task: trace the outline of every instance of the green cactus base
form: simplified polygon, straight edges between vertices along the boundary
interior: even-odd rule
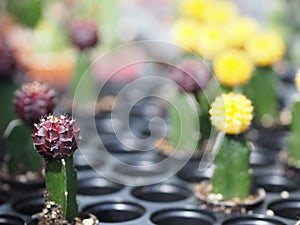
[[[7,151],[6,165],[9,173],[12,177],[18,174],[25,174],[26,172],[41,173],[43,161],[41,156],[37,152],[34,148],[32,144],[32,139],[31,135],[33,131],[33,126],[24,122],[20,120],[14,120],[11,128],[12,130],[6,135],[8,135],[5,139]]]
[[[277,104],[277,92],[276,94],[277,86],[277,79],[276,74],[271,67],[257,67],[255,70],[251,79],[244,87],[244,91],[246,96],[251,100],[254,107],[255,116],[256,122],[264,124],[269,124],[273,123],[276,118],[278,113]]]
[[[242,135],[232,136],[234,135],[225,135],[222,144],[216,157],[214,161],[215,169],[211,181],[212,181],[213,191],[211,191],[215,194],[221,194],[225,200],[229,200],[235,198],[239,198],[244,199],[248,197],[251,191],[252,175],[249,169],[249,165],[250,149],[244,136]]]
[[[290,128],[290,133],[288,141],[288,149],[287,147],[289,161],[292,164],[298,164],[299,166],[300,160],[300,137],[299,139],[300,131],[300,116],[299,118],[300,112],[300,101],[296,101],[293,106],[292,113],[292,118]]]
[[[66,220],[71,221],[78,215],[78,207],[76,199],[77,183],[77,176],[76,171],[73,164],[73,156],[68,158],[62,159],[57,161],[53,160],[46,161],[46,169],[45,173],[46,175],[46,179],[47,197],[46,201],[53,201],[61,206]]]

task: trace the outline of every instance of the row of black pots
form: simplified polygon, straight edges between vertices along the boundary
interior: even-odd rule
[[[89,170],[79,171],[80,178],[78,185],[79,202],[83,205],[82,210],[94,213],[102,222],[111,223],[122,223],[126,221],[143,221],[142,224],[201,224],[200,221],[204,224],[289,224],[295,223],[300,210],[300,199],[296,198],[299,193],[298,182],[292,177],[287,177],[281,172],[271,175],[266,175],[271,172],[266,169],[265,173],[255,179],[256,185],[264,187],[267,192],[266,205],[252,210],[256,214],[266,214],[269,209],[277,216],[273,217],[242,216],[240,219],[234,219],[227,215],[217,215],[213,212],[197,208],[200,203],[194,198],[190,189],[188,183],[198,181],[202,179],[209,179],[212,171],[209,169],[200,174],[197,174],[197,161],[191,161],[173,178],[169,182],[150,186],[138,187],[127,187],[107,180],[96,175]],[[43,205],[42,194],[35,197],[11,201],[11,208],[15,213],[28,216],[40,211]],[[279,194],[283,191],[290,191],[292,198],[282,199]],[[193,210],[184,208],[193,205]],[[8,199],[3,197],[3,203]],[[109,214],[107,210],[113,210]],[[172,201],[172,207],[169,206]],[[194,174],[196,178],[192,178]],[[89,201],[92,197],[93,201]],[[88,175],[92,176],[87,178]]]
[[[87,204],[81,211],[93,213],[102,223],[120,223],[137,220],[144,224],[193,224],[218,224],[218,215],[210,211],[198,208],[193,198],[189,201],[183,199],[188,199],[191,194],[190,190],[186,189],[182,186],[169,183],[143,187],[138,187],[131,189],[130,193],[137,199],[126,197],[126,192],[120,192],[122,187],[100,178],[94,178],[91,178],[94,187],[83,188],[84,192],[79,195],[80,202]],[[29,216],[41,211],[43,204],[43,200],[42,195],[35,194],[18,200],[13,202],[12,209],[20,214]],[[260,216],[243,216],[234,216],[236,217],[228,216],[231,220],[224,219],[221,224],[243,224],[243,222],[251,224],[261,224],[263,220],[265,224],[285,224],[282,219]],[[294,212],[290,210],[288,202],[293,200],[287,201],[278,201],[271,204],[269,208],[273,210],[279,210],[282,216],[291,215],[295,216]],[[90,196],[96,197],[99,202],[87,203]],[[293,204],[298,204],[299,209],[300,200],[294,199]],[[175,207],[168,207],[171,202]],[[147,214],[147,209],[153,212]],[[161,206],[162,210],[156,210]],[[99,186],[105,183],[103,187]],[[115,193],[114,196],[110,194]],[[281,210],[287,210],[284,212]]]

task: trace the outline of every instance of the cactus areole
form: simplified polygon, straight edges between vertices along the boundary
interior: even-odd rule
[[[70,119],[65,116],[55,117],[57,116],[50,115],[45,118],[41,119],[40,123],[34,125],[34,132],[32,136],[34,140],[34,145],[39,154],[40,154],[47,160],[60,160],[67,157],[71,157],[77,148],[77,140],[79,140],[79,132],[80,130],[75,123],[76,120]]]

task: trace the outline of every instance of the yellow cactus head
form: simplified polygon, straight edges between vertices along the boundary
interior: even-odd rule
[[[227,38],[226,34],[222,28],[222,26],[212,25],[203,25],[201,28],[200,33],[198,37],[197,47],[196,50],[199,55],[205,58],[211,59],[216,55],[222,51],[227,47]]]
[[[300,69],[299,69],[296,74],[295,79],[295,84],[296,86],[298,91],[300,92]]]
[[[258,66],[270,66],[281,59],[283,56],[285,52],[285,45],[284,41],[280,35],[276,33],[270,32],[266,32],[268,33],[264,33],[258,34],[249,39],[245,46],[246,50],[253,59]]]
[[[247,17],[241,17],[234,19],[227,23],[226,27],[226,31],[228,36],[228,41],[230,46],[240,48],[244,46],[247,40],[257,33],[258,26],[257,22],[253,18]]]
[[[194,18],[199,20],[203,20],[203,16],[209,5],[211,1],[212,0],[180,0],[179,3],[179,11],[181,15],[188,17]]]
[[[229,1],[220,0],[217,0],[213,1],[209,1],[210,4],[207,5],[206,9],[203,13],[203,20],[208,23],[211,23],[224,24],[231,20],[232,20],[237,17],[238,13],[237,7],[231,2]]]
[[[215,75],[220,82],[226,86],[234,87],[235,86],[239,86],[243,85],[248,82],[252,75],[254,68],[254,64],[249,57],[247,53],[241,50],[233,49],[224,51],[215,57],[213,66]]]
[[[199,35],[199,29],[201,26],[198,22],[192,19],[180,19],[173,24],[172,35],[176,42],[181,46],[186,48],[190,50],[193,50],[197,44]]]
[[[222,94],[222,96],[217,97],[213,103],[212,102],[211,108],[209,112],[211,117],[212,124],[215,126],[218,131],[222,131],[230,135],[234,135],[239,134],[245,131],[250,125],[253,118],[253,107],[251,101],[241,94],[236,93],[232,93],[226,94]]]

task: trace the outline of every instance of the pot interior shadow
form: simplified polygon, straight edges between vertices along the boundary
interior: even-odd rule
[[[179,209],[174,208],[176,209],[167,209],[154,213],[151,217],[151,221],[156,225],[184,225],[211,225],[215,224],[216,220],[216,217],[211,213],[205,210],[195,209],[186,209],[182,208],[182,209],[177,208]]]
[[[191,193],[189,190],[181,186],[173,184],[156,184],[154,185],[146,186],[134,188],[132,191],[132,195],[139,199],[146,201],[153,202],[173,202],[183,200],[189,197]]]
[[[19,217],[12,215],[4,214],[0,214],[0,225],[23,225],[24,223],[23,219],[22,219]]]
[[[266,192],[278,193],[284,191],[294,191],[298,189],[299,189],[299,187],[298,182],[294,179],[289,178],[283,175],[277,174],[270,174],[268,175],[256,175],[254,178],[253,182],[256,187],[260,187],[265,189]]]
[[[80,179],[78,182],[78,186],[77,193],[83,195],[89,195],[94,196],[111,194],[119,191],[123,189],[124,186],[120,184],[110,181],[101,177],[92,177],[88,178]]]
[[[249,215],[245,216],[239,216],[231,218],[223,222],[222,225],[287,225],[284,223],[274,218],[270,218],[262,215]]]
[[[300,199],[280,199],[269,204],[268,208],[274,212],[274,214],[280,217],[281,217],[294,220],[298,220],[300,217]]]
[[[30,195],[29,197],[23,198],[13,203],[12,208],[17,212],[25,215],[29,215],[30,216],[34,214],[42,211],[44,204],[44,200],[43,195]]]
[[[137,219],[143,216],[145,212],[146,211],[144,207],[135,203],[129,202],[100,202],[102,203],[98,203],[88,206],[82,210],[91,213],[97,217],[100,222],[114,223],[121,222],[125,222]]]

